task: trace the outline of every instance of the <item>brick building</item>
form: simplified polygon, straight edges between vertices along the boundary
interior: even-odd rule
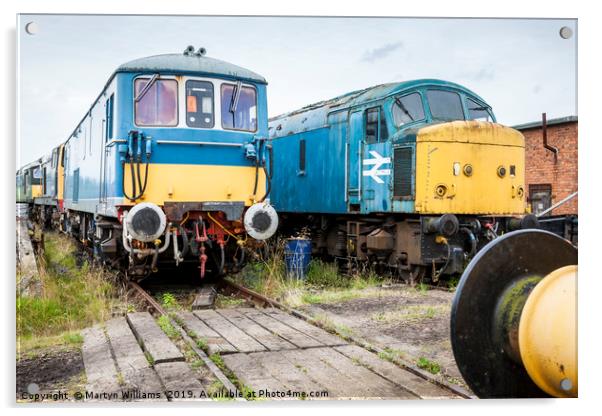
[[[578,118],[573,116],[547,120],[547,144],[558,149],[557,159],[553,152],[545,148],[543,143],[542,120],[513,127],[521,132],[525,138],[526,162],[526,191],[534,213],[541,212],[566,197],[577,191],[578,187]],[[559,215],[578,214],[578,204],[577,197],[574,198],[552,211],[550,215]]]

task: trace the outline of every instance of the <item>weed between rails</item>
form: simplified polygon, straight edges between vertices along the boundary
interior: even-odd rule
[[[287,275],[284,258],[284,240],[280,240],[270,245],[263,256],[259,256],[245,266],[241,272],[233,277],[236,282],[268,297],[279,301],[291,307],[296,307],[308,304],[341,302],[366,295],[361,290],[379,286],[388,281],[367,268],[356,272],[351,277],[340,273],[336,264],[318,259],[311,260],[305,281]]]

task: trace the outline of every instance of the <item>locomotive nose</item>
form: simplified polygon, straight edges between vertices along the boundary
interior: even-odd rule
[[[160,207],[152,203],[145,202],[137,204],[130,210],[125,220],[128,234],[135,239],[144,242],[152,242],[162,235],[166,226],[166,216]]]
[[[274,208],[268,203],[265,202],[261,203],[256,203],[249,208],[245,214],[244,219],[244,225],[247,232],[251,237],[257,240],[265,240],[271,237],[275,233],[278,226],[278,216]]]

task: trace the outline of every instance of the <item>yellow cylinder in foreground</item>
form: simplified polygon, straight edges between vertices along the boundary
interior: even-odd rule
[[[577,344],[577,265],[572,265],[557,269],[540,281],[529,295],[521,314],[518,337],[520,353],[523,364],[532,380],[545,392],[556,397],[577,397],[578,393]]]

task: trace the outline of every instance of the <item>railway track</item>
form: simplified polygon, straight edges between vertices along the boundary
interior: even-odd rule
[[[208,368],[215,377],[221,382],[224,387],[232,392],[236,396],[240,395],[237,388],[234,385],[223,372],[207,355],[200,347],[199,349],[197,342],[192,339],[181,325],[173,319],[157,301],[153,296],[148,293],[137,283],[133,282],[129,282],[128,285],[130,292],[139,297],[145,302],[154,313],[162,316],[166,316],[169,320],[171,325],[176,329],[181,337]]]
[[[144,312],[128,312],[125,317],[114,318],[103,325],[84,330],[83,356],[88,380],[87,390],[116,392],[126,386],[144,390],[162,390],[166,400],[195,400],[207,389],[199,383],[200,378],[191,369],[191,359],[183,355],[192,353],[228,393],[227,397],[239,400],[258,398],[295,399],[301,398],[320,399],[360,398],[367,399],[473,398],[466,390],[438,379],[411,364],[395,358],[382,359],[385,351],[358,338],[327,327],[311,317],[227,279],[222,279],[218,286],[220,293],[250,301],[255,308],[210,309],[193,311],[166,310],[156,298],[138,283],[127,282],[128,299],[136,299]],[[180,339],[179,346],[160,324],[161,320],[169,322]],[[173,397],[174,392],[186,392],[187,397]],[[249,391],[258,392],[259,396],[245,396]],[[182,342],[188,352],[183,351]]]
[[[207,367],[223,385],[236,389],[230,379],[247,392],[254,392],[252,398],[290,399],[361,398],[366,399],[471,398],[471,394],[460,388],[438,380],[421,370],[399,360],[384,361],[379,355],[383,351],[359,339],[322,326],[313,318],[225,278],[217,287],[221,294],[244,299],[253,304],[255,308],[208,309],[193,311],[167,312],[154,296],[137,283],[128,283],[129,294],[141,301],[154,316],[166,316],[182,338],[204,362]],[[219,356],[223,366],[219,367],[210,359]]]
[[[262,307],[273,307],[278,308],[290,314],[311,324],[330,332],[367,350],[380,355],[386,354],[385,350],[379,347],[369,343],[361,338],[345,333],[339,332],[336,328],[326,327],[318,320],[300,311],[288,307],[274,300],[268,298],[254,291],[236,283],[228,279],[223,279],[221,289],[227,293],[251,301],[256,305]],[[397,365],[429,382],[439,386],[462,398],[469,399],[476,397],[463,388],[438,379],[434,377],[429,373],[415,366],[410,363],[397,358],[390,358]],[[438,288],[434,285],[433,288]]]

